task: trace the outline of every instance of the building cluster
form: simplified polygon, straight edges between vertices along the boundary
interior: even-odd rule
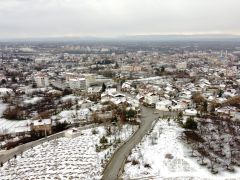
[[[231,118],[232,120],[239,121],[240,113],[240,63],[239,56],[234,53],[234,49],[224,53],[220,50],[186,50],[180,53],[180,49],[172,48],[169,52],[158,50],[127,50],[122,47],[110,46],[80,46],[68,45],[52,47],[19,46],[13,45],[10,47],[1,47],[0,60],[0,121],[4,122],[0,129],[0,135],[12,135],[29,131],[45,132],[52,133],[52,127],[57,127],[57,123],[79,124],[93,121],[97,118],[102,119],[110,119],[114,121],[125,118],[126,113],[130,110],[139,112],[141,105],[150,106],[160,112],[167,112],[182,113],[187,116],[193,116],[212,115]],[[17,120],[22,123],[10,126],[12,120]]]

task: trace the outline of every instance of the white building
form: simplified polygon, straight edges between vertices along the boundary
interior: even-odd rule
[[[69,79],[69,85],[70,89],[77,90],[85,90],[86,88],[86,82],[85,78],[78,78],[76,79]]]
[[[102,86],[95,86],[87,88],[87,92],[92,94],[93,93],[101,93],[102,89]]]
[[[107,94],[116,94],[117,93],[117,89],[115,88],[107,88],[106,91]]]
[[[105,102],[109,101],[112,102],[117,105],[121,103],[123,103],[127,101],[127,100],[124,94],[119,93],[111,94],[112,93],[108,94],[107,92],[105,92],[101,94],[101,101],[102,103]]]
[[[134,110],[135,109],[139,107],[140,106],[140,102],[138,100],[130,98],[130,99],[127,100],[127,104],[128,102]]]
[[[52,61],[51,60],[51,58],[47,57],[39,57],[41,58],[36,58],[35,61],[36,63],[40,64],[48,62]]]
[[[197,114],[197,110],[193,109],[187,109],[184,111],[184,115],[189,116],[196,116]]]
[[[67,83],[69,83],[70,78],[71,79],[75,79],[79,77],[74,73],[71,73],[69,72],[64,74],[66,82]]]
[[[131,71],[136,72],[141,71],[142,67],[141,69],[141,66],[139,66],[135,64],[136,65],[125,65],[121,67],[121,70],[124,71],[129,71],[127,72]]]
[[[36,83],[37,87],[48,87],[49,85],[49,79],[47,74],[40,73],[35,75],[34,79]]]
[[[237,80],[236,80],[238,85],[240,85],[240,79],[239,79]]]
[[[131,83],[129,82],[124,82],[122,85],[122,89],[127,90],[129,90],[131,87]]]
[[[145,97],[144,102],[150,105],[155,104],[159,101],[159,95],[157,95],[153,93],[148,93]]]
[[[90,87],[92,84],[96,83],[96,76],[93,74],[87,74],[85,75],[86,83],[86,87]]]
[[[162,100],[164,101],[160,101],[156,103],[156,109],[162,111],[169,111],[170,108],[172,104],[173,103],[169,100]]]
[[[177,64],[176,65],[176,69],[179,70],[186,70],[187,68],[187,62],[182,62]]]
[[[236,112],[234,115],[233,119],[237,121],[240,121],[240,112]]]

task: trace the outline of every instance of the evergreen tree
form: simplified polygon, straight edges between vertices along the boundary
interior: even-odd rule
[[[102,85],[102,92],[105,92],[106,88],[106,86],[104,82]]]
[[[203,111],[206,112],[208,111],[208,105],[207,101],[204,101],[203,106]]]
[[[197,129],[197,122],[195,122],[193,117],[189,117],[186,122],[183,126],[184,128],[193,130]]]

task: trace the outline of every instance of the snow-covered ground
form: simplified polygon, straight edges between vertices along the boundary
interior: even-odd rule
[[[26,87],[26,89],[24,90],[27,95],[32,94],[38,92],[45,92],[49,89],[45,88],[34,88]]]
[[[68,100],[74,101],[80,98],[77,96],[75,96],[72,94],[68,95],[67,95],[61,98],[61,99],[63,102],[70,101]]]
[[[17,128],[18,129],[24,127],[31,124],[33,121],[32,119],[24,120],[9,120],[2,117],[3,113],[9,105],[5,104],[1,101],[0,102],[0,134],[13,133],[15,133]],[[78,119],[85,118],[86,118],[88,113],[89,113],[89,109],[85,108],[82,108],[78,110],[64,110],[57,115],[51,117],[54,118],[52,119],[58,118],[60,122],[62,122],[66,121],[70,123],[71,123],[75,122],[73,121],[74,117],[78,117]],[[23,101],[26,104],[34,104],[42,100],[42,97],[32,97],[34,98],[27,99]],[[74,98],[74,96],[70,95],[72,96],[66,97],[69,98]]]
[[[7,106],[7,104],[4,104],[0,99],[0,118],[2,116],[4,111],[6,110]]]
[[[9,120],[2,117],[3,113],[9,105],[5,104],[1,101],[0,102],[0,134],[13,133],[17,132],[16,131],[16,129],[20,129],[23,127],[27,126],[27,124],[30,125],[33,120],[32,119],[22,120]],[[75,119],[84,120],[88,117],[89,113],[90,112],[88,108],[82,108],[78,110],[65,110],[61,111],[58,115],[53,115],[52,118],[54,119],[58,119],[60,123],[65,121],[70,123],[74,123],[74,119]],[[39,102],[44,98],[41,97],[36,97],[38,96],[31,98],[26,96],[23,101],[24,104],[35,104]],[[68,95],[66,96],[61,98],[62,101],[72,100],[73,101],[78,100],[81,98],[80,97],[72,95]],[[48,89],[44,88],[38,88],[36,89],[29,89],[27,90],[37,91],[45,91]]]
[[[12,120],[8,120],[4,118],[2,118],[3,113],[6,109],[7,108],[7,104],[2,103],[2,101],[0,101],[0,134],[3,133],[3,134],[6,133],[15,132],[15,129],[22,126],[27,126],[25,125],[30,124],[30,121],[28,120],[16,121]]]
[[[107,138],[109,142],[114,142],[114,138],[120,138],[122,142],[127,139],[133,132],[132,129],[136,130],[136,126],[125,125],[120,129],[115,129],[111,128],[113,134],[106,136],[106,129],[103,127],[93,128],[98,132],[97,134],[93,133],[93,129],[83,130],[81,135],[75,138],[61,138],[44,143],[33,148],[23,153],[21,158],[19,155],[16,159],[13,159],[8,162],[4,164],[2,168],[0,166],[0,180],[33,179],[101,179],[104,164],[105,164],[107,159],[109,159],[114,151],[117,147],[111,146],[104,150],[96,153],[96,145],[100,146],[100,139],[103,135]]]
[[[83,119],[87,119],[88,115],[90,114],[90,110],[87,108],[82,108],[78,110],[65,110],[61,111],[58,115],[52,117],[54,118],[58,118],[60,122],[64,122],[65,121],[69,123],[73,123],[74,122],[74,118],[76,118],[76,117],[81,120]]]
[[[187,179],[219,179],[233,179],[235,180],[240,179],[240,172],[238,168],[235,173],[220,172],[216,175],[211,174],[209,170],[204,166],[200,166],[196,161],[196,159],[192,159],[189,155],[190,155],[190,151],[181,141],[179,137],[182,131],[182,130],[176,123],[172,121],[169,123],[165,120],[159,120],[151,133],[143,139],[141,143],[132,150],[132,154],[128,158],[128,160],[124,168],[124,179],[141,178],[143,177],[155,179],[176,179],[180,180]]]
[[[0,97],[2,97],[8,94],[12,94],[13,92],[13,90],[8,88],[0,88]]]
[[[25,104],[35,104],[39,102],[44,98],[40,97],[32,97],[34,98],[26,99],[23,101]]]
[[[9,120],[2,118],[0,118],[0,134],[3,133],[3,134],[14,133],[16,132],[16,129],[21,127],[24,126],[24,127],[31,124],[32,121],[30,120],[23,120],[19,121],[15,120]]]

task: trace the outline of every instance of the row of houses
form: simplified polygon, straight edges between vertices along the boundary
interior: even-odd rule
[[[186,80],[186,83],[182,82],[181,84],[177,85],[173,82],[169,81],[168,83],[164,83],[164,85],[158,84],[159,85],[147,83],[148,84],[140,83],[136,85],[138,86],[132,84],[132,81],[128,81],[122,84],[122,90],[125,91],[132,92],[136,91],[137,93],[136,98],[141,102],[145,104],[156,108],[156,110],[163,111],[169,111],[182,112],[186,115],[192,116],[196,116],[199,112],[196,108],[196,104],[194,104],[192,98],[193,94],[197,93],[201,93],[201,94],[208,104],[215,103],[223,103],[229,98],[233,97],[237,95],[237,91],[232,87],[228,87],[220,83],[219,82],[218,86],[211,83],[206,79],[201,78],[197,83],[188,83]],[[214,112],[219,115],[226,114],[231,117],[235,120],[239,120],[239,110],[236,108],[232,108],[229,110],[225,110],[229,108],[220,108]]]

